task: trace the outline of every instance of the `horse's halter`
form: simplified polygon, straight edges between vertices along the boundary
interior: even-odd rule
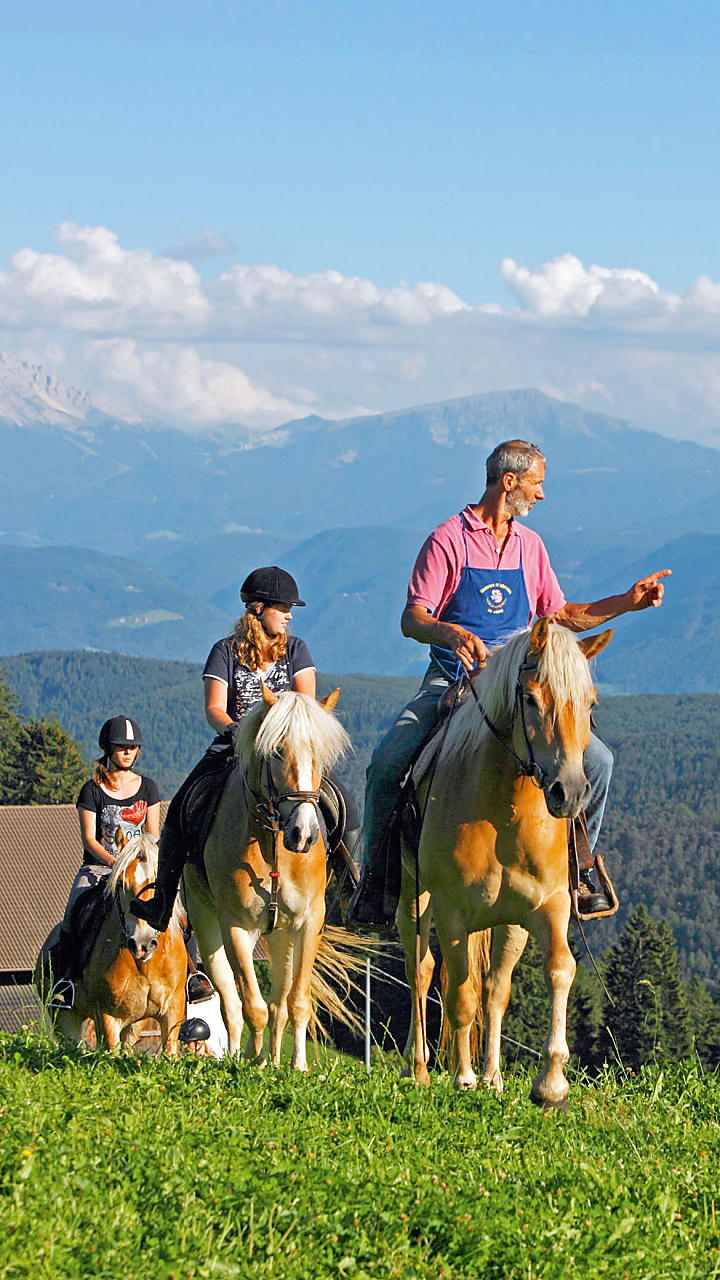
[[[530,780],[539,789],[543,791],[547,777],[546,772],[536,760],[528,733],[525,716],[524,699],[525,688],[522,677],[538,670],[536,664],[526,660],[518,671],[511,723],[511,732],[519,713],[524,739],[528,753],[528,759],[524,760],[516,753],[513,747],[506,742],[483,708],[476,690],[468,672],[463,674],[478,709],[491,733],[502,748],[514,761],[519,773]]]
[[[242,778],[245,792],[252,800],[254,807],[254,817],[263,828],[274,833],[282,833],[296,809],[303,803],[312,803],[319,817],[320,813],[319,805],[320,793],[319,789],[303,791],[290,789],[281,791],[276,785],[273,777],[269,759],[265,758],[265,791],[254,791],[249,782],[246,769],[243,773]],[[282,824],[280,806],[289,801],[295,802],[286,823]]]
[[[120,901],[121,887],[127,892],[133,892],[128,889],[123,880],[116,888],[113,895],[113,904],[117,912],[124,940],[123,946],[132,952],[129,943],[134,934],[135,924],[132,928],[128,927],[128,923]],[[134,896],[139,897],[148,889],[153,887],[152,882],[147,882]],[[150,953],[140,959],[140,963],[145,963],[150,957]],[[152,929],[156,938],[159,930]],[[134,960],[138,961],[138,957],[133,955]]]
[[[265,757],[266,794],[254,791],[249,782],[246,768],[242,774],[242,782],[246,797],[252,801],[252,807],[248,805],[249,811],[257,824],[272,835],[271,891],[268,906],[269,916],[268,933],[272,932],[276,925],[278,913],[279,847],[285,830],[297,808],[304,803],[312,803],[320,820],[319,790],[291,790],[279,791],[273,777],[269,758]],[[282,824],[280,805],[289,801],[295,802],[286,823]]]

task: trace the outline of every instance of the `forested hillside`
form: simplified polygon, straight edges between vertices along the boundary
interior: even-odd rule
[[[601,952],[611,945],[638,904],[645,903],[655,919],[667,918],[676,936],[684,974],[696,973],[716,991],[720,957],[720,885],[717,872],[720,861],[720,695],[658,696],[603,698],[597,712],[598,731],[616,753],[616,769],[601,841],[622,903],[618,917],[591,926],[592,945]],[[133,659],[119,655],[67,652],[3,657],[2,665],[26,715],[55,717],[94,754],[98,727],[110,714],[129,713],[139,720],[146,738],[141,767],[158,780],[164,797],[168,797],[211,739],[203,717],[199,666],[188,663]],[[338,712],[351,734],[356,754],[342,768],[358,799],[362,799],[364,770],[377,737],[417,685],[415,679],[321,675],[320,693],[340,685]]]

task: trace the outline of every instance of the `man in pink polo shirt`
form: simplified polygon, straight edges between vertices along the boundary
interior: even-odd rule
[[[540,536],[516,521],[544,497],[545,458],[537,446],[515,439],[498,445],[486,461],[487,484],[482,498],[439,526],[422,546],[410,580],[407,602],[401,621],[402,633],[430,647],[430,665],[419,690],[375,751],[367,773],[364,830],[364,863],[360,882],[350,904],[349,917],[355,924],[377,925],[387,922],[384,910],[384,867],[379,866],[378,853],[404,776],[433,727],[441,694],[464,672],[484,664],[488,653],[538,617],[549,617],[573,631],[591,630],[622,614],[661,605],[664,588],[660,580],[671,571],[663,570],[641,580],[622,594],[588,604],[566,602]],[[594,849],[600,829],[612,768],[612,753],[592,734],[583,762],[592,793],[586,810],[590,847]],[[582,872],[580,889],[582,914],[610,909],[610,903],[589,872]]]

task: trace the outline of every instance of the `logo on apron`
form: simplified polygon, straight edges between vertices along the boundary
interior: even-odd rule
[[[509,599],[512,594],[512,590],[505,582],[492,582],[481,588],[481,593],[485,606],[489,614],[498,615],[502,614]]]

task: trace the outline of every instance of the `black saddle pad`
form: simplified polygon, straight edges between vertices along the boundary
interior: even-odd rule
[[[79,976],[86,966],[101,927],[112,909],[112,900],[105,897],[106,880],[104,879],[82,892],[73,906],[70,923],[71,956],[70,967],[71,971],[70,976]]]
[[[221,752],[201,763],[205,768],[196,768],[183,785],[178,793],[180,830],[187,850],[188,859],[194,864],[203,867],[202,853],[221,798],[230,775],[236,764],[234,755],[231,748],[227,753]]]

